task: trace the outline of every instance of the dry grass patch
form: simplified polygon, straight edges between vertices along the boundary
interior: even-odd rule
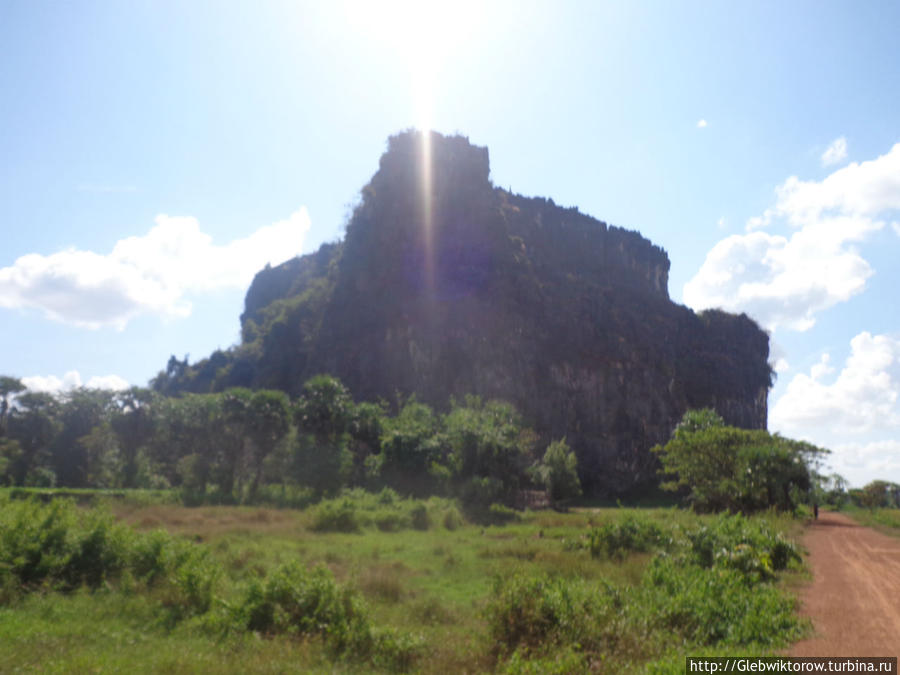
[[[297,514],[291,511],[275,509],[223,506],[188,508],[176,505],[154,505],[137,508],[113,509],[117,518],[139,530],[151,530],[161,528],[173,533],[205,540],[227,534],[281,535],[296,534],[300,529]]]
[[[387,603],[399,603],[410,593],[405,590],[403,580],[411,576],[414,572],[402,562],[397,561],[388,565],[382,564],[376,565],[363,569],[357,584],[358,588],[367,596]]]

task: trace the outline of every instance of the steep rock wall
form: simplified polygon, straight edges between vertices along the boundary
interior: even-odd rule
[[[566,436],[578,454],[581,476],[589,489],[616,494],[655,479],[655,461],[648,448],[666,440],[687,408],[712,405],[732,425],[764,429],[770,374],[767,336],[750,318],[713,311],[699,315],[670,301],[667,290],[669,261],[665,252],[635,232],[609,226],[574,209],[562,209],[549,200],[521,197],[491,185],[487,149],[470,145],[466,138],[406,133],[391,138],[377,173],[365,188],[342,243],[259,273],[248,292],[242,323],[245,353],[257,360],[250,382],[230,382],[280,388],[297,393],[305,378],[323,371],[341,377],[357,398],[370,399],[412,393],[442,409],[450,398],[472,393],[511,400],[546,439]]]

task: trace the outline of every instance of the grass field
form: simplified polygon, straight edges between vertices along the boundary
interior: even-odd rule
[[[494,514],[503,525],[472,524],[449,500],[408,501],[388,492],[375,495],[357,492],[301,511],[245,507],[185,507],[159,500],[114,498],[105,503],[126,534],[109,525],[109,541],[123,542],[108,575],[95,584],[65,572],[26,584],[17,581],[23,554],[0,537],[0,581],[0,659],[4,672],[339,672],[403,671],[450,673],[682,672],[684,655],[763,654],[779,648],[804,632],[788,588],[804,575],[789,540],[799,532],[799,521],[772,515],[746,519],[703,518],[678,509],[581,508],[567,514],[552,511]],[[146,551],[151,533],[159,529],[173,534],[172,554],[158,553],[156,562],[175,582],[135,571],[132,550]],[[306,596],[329,599],[338,613],[310,610]],[[312,627],[292,607],[301,602],[321,620]],[[82,517],[64,520],[71,532],[59,536],[75,542]],[[79,541],[100,541],[100,525]],[[5,498],[0,513],[13,511],[16,503]]]
[[[848,507],[844,512],[863,525],[873,528],[883,533],[895,536],[900,536],[900,509],[886,508],[869,509],[858,507]]]

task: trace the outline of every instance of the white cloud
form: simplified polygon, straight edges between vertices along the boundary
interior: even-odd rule
[[[863,332],[853,338],[850,344],[851,352],[840,372],[829,382],[827,378],[835,372],[828,354],[823,355],[818,363],[812,366],[808,374],[802,373],[795,375],[771,410],[770,421],[772,426],[789,434],[814,429],[829,441],[839,435],[855,435],[894,430],[900,432],[900,339]]]
[[[840,137],[833,141],[822,155],[821,160],[823,166],[830,166],[841,163],[847,156],[847,142],[845,137]]]
[[[20,379],[29,391],[57,394],[79,388],[83,386],[92,389],[125,390],[131,386],[125,379],[117,375],[93,376],[84,384],[78,371],[72,370],[65,373],[62,378],[53,375],[47,376],[28,376]]]
[[[82,381],[78,371],[69,371],[61,378],[54,376],[30,376],[21,378],[21,380],[28,390],[36,392],[58,393],[62,391],[74,389],[82,386]]]
[[[848,443],[834,446],[827,460],[830,470],[840,474],[848,480],[852,486],[861,487],[870,482],[877,479],[900,483],[900,440],[885,440],[866,443]]]
[[[188,217],[157,216],[155,225],[147,234],[119,240],[108,255],[71,249],[49,255],[31,254],[20,257],[12,266],[0,269],[0,308],[37,308],[52,319],[92,329],[108,325],[122,329],[131,319],[143,314],[152,314],[167,318],[188,316],[192,309],[186,295],[223,288],[240,288],[248,285],[254,274],[268,263],[278,264],[300,253],[310,222],[306,209],[302,207],[287,219],[261,228],[247,237],[217,246],[208,234],[202,232],[196,219]]]
[[[796,374],[770,410],[769,427],[791,437],[798,437],[833,450],[827,461],[831,469],[843,475],[858,487],[878,477],[900,482],[900,338],[863,332],[851,339],[851,352],[839,371],[832,365],[830,355],[826,353],[805,373]]]
[[[873,270],[854,245],[886,226],[883,218],[900,207],[900,143],[886,154],[867,162],[851,164],[836,171],[821,181],[802,181],[792,176],[776,189],[777,200],[775,206],[747,222],[747,234],[727,237],[713,247],[697,274],[684,286],[684,302],[695,309],[715,307],[737,312],[746,312],[772,331],[781,326],[801,331],[814,326],[816,314],[863,291]],[[772,225],[776,220],[789,228],[786,235],[758,231]]]
[[[92,389],[102,389],[118,391],[129,389],[131,387],[130,383],[123,378],[117,375],[108,375],[104,376],[94,376],[89,379],[85,386]]]
[[[701,119],[696,123],[697,128],[705,128],[709,125],[705,119]]]

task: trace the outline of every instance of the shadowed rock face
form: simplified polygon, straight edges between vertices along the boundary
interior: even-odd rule
[[[750,318],[713,311],[699,315],[668,300],[669,259],[664,251],[636,233],[617,228],[544,199],[522,197],[491,186],[487,148],[472,146],[466,138],[405,133],[391,138],[378,170],[363,191],[342,242],[258,273],[248,292],[242,322],[243,345],[229,357],[237,363],[209,386],[217,388],[235,384],[280,388],[296,394],[307,377],[324,371],[340,377],[359,400],[416,393],[420,399],[444,409],[450,397],[472,393],[512,401],[545,439],[565,436],[578,453],[581,476],[589,490],[615,494],[655,480],[655,462],[648,448],[667,439],[683,413],[690,407],[712,406],[732,425],[765,429],[769,386],[768,337]]]

